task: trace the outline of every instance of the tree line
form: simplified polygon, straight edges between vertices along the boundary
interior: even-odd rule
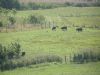
[[[16,8],[14,9],[20,9],[20,2],[19,4],[18,0],[0,0],[0,7],[8,9]]]
[[[98,0],[98,2],[96,3],[72,3],[68,2],[60,4],[58,3],[36,3],[32,2],[34,3],[30,2],[25,4],[26,3],[20,3],[19,0],[0,0],[0,7],[8,9],[13,9],[14,8],[18,10],[25,10],[32,9],[30,10],[44,9],[48,9],[60,7],[66,7],[70,6],[77,7],[87,7],[96,6],[100,6],[100,1]]]

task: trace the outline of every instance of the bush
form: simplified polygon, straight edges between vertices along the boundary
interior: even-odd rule
[[[67,2],[63,5],[68,6],[73,6],[75,4],[68,2]]]
[[[73,62],[77,63],[81,63],[94,62],[100,61],[100,54],[98,52],[97,54],[92,52],[85,52],[78,54],[74,54],[73,58]]]
[[[79,7],[86,7],[91,6],[87,3],[76,3],[78,4],[74,4],[74,6]]]
[[[4,22],[0,21],[0,27],[3,27],[3,23]]]
[[[15,42],[16,43],[12,43],[8,46],[10,47],[2,46],[4,45],[0,44],[0,70],[2,71],[14,69],[18,67],[22,67],[32,65],[44,63],[52,63],[53,62],[62,63],[63,60],[60,56],[56,55],[41,55],[34,57],[31,59],[27,59],[27,60],[19,57],[26,55],[25,54],[25,52],[21,52],[21,45],[19,43]]]
[[[50,63],[53,62],[57,62],[61,63],[62,62],[62,58],[60,56],[54,55],[41,55],[43,56],[39,55],[41,56],[37,56],[33,59],[32,63],[35,64],[46,63],[46,62]]]
[[[73,62],[82,63],[84,63],[83,59],[83,55],[81,54],[76,54],[78,55],[74,55],[73,60]]]
[[[100,2],[98,2],[93,5],[95,6],[100,6]]]
[[[16,65],[13,65],[15,64],[11,61],[15,60],[15,59],[20,57],[21,55],[20,56],[21,48],[21,47],[19,43],[15,42],[16,43],[10,43],[12,44],[8,46],[10,47],[2,46],[4,45],[0,44],[0,70],[3,70],[1,71],[6,70],[12,69],[16,67]]]
[[[19,4],[18,0],[0,0],[0,7],[8,9],[17,8],[15,9],[20,9],[20,2]]]
[[[29,23],[34,24],[40,24],[44,22],[45,21],[45,17],[41,15],[35,14],[37,15],[30,15],[28,18]]]
[[[95,3],[75,3],[67,2],[63,5],[65,6],[69,6],[78,7],[91,7],[96,6],[100,6],[100,2],[99,1]]]
[[[11,43],[11,44],[8,49],[8,58],[11,59],[15,57],[15,58],[19,58],[20,56],[21,47],[19,43],[15,42],[16,43]]]
[[[11,25],[14,25],[16,21],[14,17],[10,16],[9,17],[9,21]]]

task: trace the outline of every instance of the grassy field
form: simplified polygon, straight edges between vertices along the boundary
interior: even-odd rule
[[[67,31],[67,32],[64,32],[58,29],[57,31],[51,31],[50,29],[44,30],[36,30],[30,31],[16,32],[4,33],[0,33],[0,43],[3,43],[5,45],[9,44],[14,41],[16,40],[20,41],[19,42],[22,46],[23,51],[27,52],[26,53],[25,60],[32,60],[30,59],[37,55],[54,54],[56,54],[63,57],[66,55],[70,55],[70,54],[82,52],[87,51],[100,52],[100,34],[99,36],[100,30],[86,29],[82,32],[79,33],[74,30],[74,28],[72,28]],[[33,67],[29,67],[19,68],[12,71],[10,71],[0,72],[0,75],[14,75],[18,74],[23,75],[42,75],[99,75],[100,73],[99,63],[100,65],[99,61],[98,63],[80,64],[53,64],[45,66],[47,64],[44,64],[41,68],[41,65],[38,65],[38,66],[34,68],[34,65]]]
[[[100,47],[100,39],[99,39],[100,37],[99,32],[100,34],[100,30],[94,29],[84,29],[84,31],[79,33],[75,31],[75,29],[74,28],[70,28],[70,29],[67,30],[69,31],[64,32],[59,29],[57,31],[53,31],[50,29],[28,31],[18,32],[2,33],[0,33],[0,43],[2,43],[6,45],[7,44],[11,44],[9,43],[16,41],[20,41],[18,42],[22,45],[22,49],[26,52],[28,56],[36,54],[47,53],[55,53],[61,55],[69,54],[74,52],[78,52],[82,51],[86,49],[87,50],[99,51]]]
[[[26,54],[24,58],[28,60],[31,60],[34,56],[39,55],[52,54],[56,54],[63,57],[66,55],[72,55],[75,53],[77,53],[87,51],[92,51],[96,53],[99,53],[100,51],[100,30],[98,29],[85,28],[84,27],[83,32],[77,32],[75,29],[75,27],[72,27],[73,24],[78,25],[80,26],[84,24],[88,27],[90,24],[90,26],[94,26],[95,25],[100,26],[100,8],[98,7],[79,8],[77,7],[71,7],[67,8],[61,8],[42,10],[36,10],[22,11],[18,11],[17,15],[16,13],[17,20],[18,18],[17,22],[21,22],[21,18],[23,18],[27,17],[31,14],[37,13],[45,16],[46,18],[47,16],[47,20],[52,22],[54,21],[57,25],[61,26],[64,24],[71,26],[71,27],[68,27],[68,30],[64,32],[59,27],[56,31],[52,31],[49,27],[49,29],[43,29],[27,31],[10,32],[6,33],[0,33],[0,43],[4,45],[7,45],[11,43],[12,42],[18,41],[21,45],[22,46],[22,50],[26,52]],[[100,73],[100,66],[99,68],[100,62],[96,62],[98,63],[79,64],[49,64],[33,65],[29,67],[18,68],[12,71],[10,71],[0,72],[0,75],[37,75],[35,74],[40,75],[99,75]]]
[[[80,64],[82,65],[78,64],[61,64],[63,65],[59,64],[56,65],[52,64],[47,64],[43,65],[45,64],[33,66],[24,68],[19,68],[15,70],[11,71],[7,71],[0,73],[0,75],[100,75],[100,66],[99,68],[100,64],[100,63],[91,63],[87,64]]]
[[[17,15],[16,16],[18,19],[18,23],[20,21],[21,23],[21,19],[19,18],[25,18],[29,16],[31,14],[38,14],[42,15],[46,17],[46,21],[52,22],[51,23],[51,25],[53,21],[56,25],[62,26],[63,25],[72,26],[74,24],[76,26],[81,26],[85,25],[87,27],[93,27],[94,25],[99,26],[100,26],[100,21],[99,23],[100,19],[100,8],[98,7],[63,7],[61,8],[50,9],[42,10],[37,10],[33,11],[35,10],[23,11],[19,11]]]

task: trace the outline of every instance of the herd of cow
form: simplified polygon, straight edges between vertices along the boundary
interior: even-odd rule
[[[83,28],[82,27],[78,27],[77,29],[76,27],[76,31],[81,32],[83,31]],[[62,31],[67,31],[67,26],[64,26],[62,27],[61,28]],[[58,27],[59,26],[56,26],[52,27],[52,30],[55,31]]]

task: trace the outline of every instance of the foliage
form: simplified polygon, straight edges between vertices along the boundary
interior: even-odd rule
[[[14,17],[10,16],[9,17],[9,23],[10,21],[11,25],[14,25],[16,21]]]
[[[51,62],[57,62],[62,63],[62,58],[60,56],[56,55],[38,55],[40,56],[35,56],[35,57],[32,62],[34,64],[46,63],[46,62],[50,63]]]
[[[8,57],[12,58],[11,59],[15,56],[16,58],[19,57],[20,51],[21,51],[21,47],[20,44],[15,42],[16,43],[12,43],[10,47],[9,45],[8,52]]]
[[[64,3],[65,7],[67,6],[80,7],[92,7],[95,6],[93,7],[98,6],[99,7],[100,6],[100,2],[94,3],[75,3],[68,2]]]
[[[0,7],[2,7],[8,9],[13,9],[14,8],[20,10],[20,9],[23,10],[30,9],[34,10],[41,9],[50,9],[60,7],[66,7],[70,6],[77,7],[88,7],[93,6],[91,7],[96,6],[100,6],[100,2],[99,1],[96,3],[76,3],[68,2],[59,4],[61,3],[33,3],[35,2],[31,3],[33,2],[25,3],[21,3],[17,0],[0,0]]]
[[[7,31],[8,25],[13,25],[16,23],[15,14],[18,12],[14,9],[10,10],[9,9],[1,8],[0,9],[1,14],[0,12],[1,21],[0,19],[0,24],[2,27],[6,27],[6,31]],[[10,27],[11,27],[12,26],[10,26]]]
[[[73,6],[73,3],[67,2],[63,4],[66,6]]]
[[[49,9],[61,7],[71,7],[69,6],[76,7],[87,7],[100,6],[100,2],[94,3],[76,3],[70,2],[60,3],[62,4],[58,3],[34,3],[30,2],[25,4],[23,3],[21,3],[20,9],[25,10],[29,9],[33,10],[44,9]]]
[[[11,8],[19,9],[20,8],[20,4],[19,4],[18,0],[0,0],[0,7],[8,9],[13,9]]]
[[[95,24],[98,28],[99,30],[100,26],[100,21],[99,23],[100,16],[99,18],[100,14],[100,8],[98,7],[84,7],[86,8],[82,7],[84,8],[78,7],[66,7],[68,8],[64,7],[60,7],[62,8],[49,9],[45,10],[37,10],[39,11],[35,10],[20,11],[18,11],[18,13],[16,15],[17,22],[20,23],[21,23],[24,18],[27,19],[27,16],[28,17],[33,14],[34,15],[40,15],[45,16],[46,27],[47,26],[49,26],[53,24],[53,23],[61,27],[61,26],[65,24],[71,27],[74,26],[72,27],[80,26],[78,27],[83,26],[81,27],[85,26],[87,28],[92,27],[90,28],[94,28]],[[26,20],[26,21],[27,22],[29,20]],[[65,12],[62,12],[63,11]],[[94,18],[91,18],[92,17]]]
[[[9,47],[3,46],[4,45],[0,44],[0,70],[3,70],[12,68],[11,65],[13,64],[12,61],[13,60],[20,57],[21,47],[19,43],[15,42],[16,43],[12,43]]]
[[[36,10],[41,9],[50,9],[60,7],[65,6],[62,4],[50,3],[36,3],[32,2],[34,3],[30,2],[26,4],[22,3],[21,2],[21,7],[19,8],[23,9],[21,10],[26,9]]]
[[[23,60],[25,59],[20,60],[20,56],[21,58],[23,51],[21,54],[21,47],[19,43],[15,42],[16,43],[11,43],[11,45],[7,46],[9,47],[3,46],[4,45],[0,44],[0,70],[2,71],[16,68],[17,67],[21,67],[28,66],[33,64],[33,65],[37,64],[46,63],[56,62],[61,63],[62,62],[62,58],[60,56],[56,55],[40,55],[35,57],[31,59],[30,60],[32,61]],[[25,56],[25,51],[24,54]]]
[[[3,27],[3,24],[1,20],[0,23],[0,27]]]
[[[12,9],[11,11],[14,16],[18,13],[17,12],[16,9]]]
[[[92,52],[85,52],[77,54],[74,54],[73,58],[73,62],[80,63],[95,62],[100,61],[100,54],[98,52],[97,54],[91,51]]]
[[[100,8],[100,1],[100,0],[99,1],[99,2],[98,2],[93,5],[98,7],[99,6]]]
[[[41,15],[35,14],[37,15],[30,15],[28,18],[29,23],[34,24],[40,24],[44,22],[45,21],[45,17]]]
[[[4,45],[3,47],[1,43],[0,46],[0,67],[2,63],[3,64],[6,60],[7,56],[6,58],[7,52],[6,47]]]
[[[78,4],[73,4],[73,6],[78,7],[87,7],[91,6],[87,3],[76,3]]]

